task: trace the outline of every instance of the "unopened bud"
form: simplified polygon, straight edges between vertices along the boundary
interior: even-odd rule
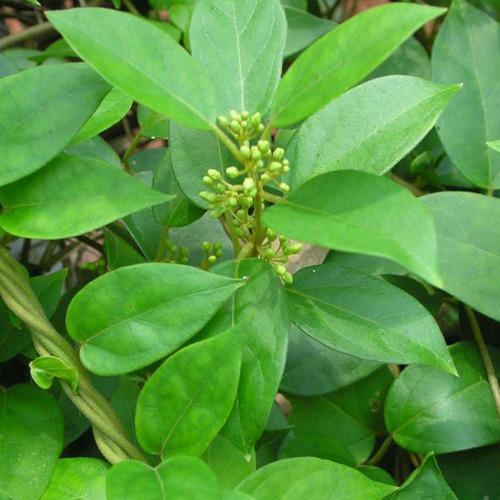
[[[216,262],[217,258],[215,255],[210,255],[212,256],[209,256],[207,260],[209,264],[214,264]]]
[[[289,272],[286,272],[281,276],[283,280],[286,284],[292,284],[293,282],[293,277]]]
[[[273,152],[273,159],[280,161],[283,159],[284,155],[284,149],[280,148],[276,148]]]
[[[282,164],[279,162],[274,161],[269,164],[268,169],[271,173],[276,173],[280,172],[282,168]]]
[[[256,185],[254,179],[248,177],[244,179],[243,186],[245,190],[246,191],[250,191],[254,189]]]
[[[213,179],[213,180],[218,181],[222,179],[222,177],[221,173],[217,170],[213,169],[209,169],[207,172],[208,176]]]
[[[224,116],[219,116],[217,119],[220,126],[225,127],[227,127],[228,123],[228,121],[226,117]]]
[[[241,118],[239,114],[234,110],[231,110],[229,114],[230,118],[233,120],[240,120]]]
[[[230,125],[231,130],[235,133],[239,133],[241,131],[241,127],[239,123],[239,122],[233,120]]]
[[[265,154],[266,153],[270,150],[270,144],[268,141],[264,140],[259,140],[257,144],[257,147],[261,153]]]
[[[276,254],[274,250],[270,248],[267,248],[265,252],[265,257],[270,260],[274,258],[275,258]]]
[[[261,122],[262,118],[260,113],[256,112],[251,118],[251,121],[254,126],[257,126],[262,123]]]
[[[240,174],[238,168],[233,166],[234,167],[230,167],[226,168],[226,174],[231,178],[235,178],[239,176]]]
[[[248,159],[251,157],[251,152],[250,148],[246,145],[244,145],[240,147],[240,153],[242,154],[243,158]]]
[[[275,270],[278,275],[283,276],[287,271],[286,272],[286,267],[283,265],[277,265],[276,267],[275,265]]]
[[[204,184],[210,187],[214,185],[214,183],[213,179],[208,176],[204,176],[203,179]]]
[[[289,185],[283,182],[279,184],[279,189],[285,192],[289,192],[290,190],[290,189]]]

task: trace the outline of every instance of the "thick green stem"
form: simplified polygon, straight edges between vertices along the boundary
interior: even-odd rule
[[[494,366],[486,345],[475,314],[472,308],[465,304],[465,310],[468,317],[473,335],[486,372],[497,411],[500,417],[500,389]]]
[[[147,461],[144,455],[127,438],[122,424],[117,414],[104,397],[95,389],[90,380],[74,349],[51,325],[30,285],[29,281],[21,266],[12,258],[6,248],[0,246],[0,295],[10,310],[20,318],[30,330],[36,350],[43,356],[48,355],[56,356],[69,366],[74,367],[78,374],[78,388],[75,393],[69,385],[61,381],[61,385],[68,397],[89,420],[97,433],[96,440],[99,448],[107,460],[113,463],[120,460],[131,458]]]
[[[217,137],[226,147],[237,160],[243,165],[245,164],[245,159],[242,155],[238,148],[232,140],[220,129],[215,125],[211,124],[211,129]]]
[[[389,448],[392,442],[392,437],[390,434],[384,441],[378,450],[373,457],[366,462],[365,465],[375,465],[380,462],[381,458],[382,459]]]
[[[131,167],[129,162],[130,158],[133,154],[138,146],[142,138],[140,131],[133,139],[130,144],[123,157],[123,163],[124,169],[128,174],[133,175],[133,171]]]

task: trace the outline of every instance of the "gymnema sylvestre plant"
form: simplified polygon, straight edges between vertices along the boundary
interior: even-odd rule
[[[116,0],[113,6],[46,11],[47,22],[62,36],[44,50],[10,48],[0,55],[0,296],[0,376],[3,401],[0,411],[0,498],[13,500],[302,499],[494,499],[500,492],[500,392],[496,375],[500,367],[500,203],[494,190],[500,189],[500,32],[494,2],[473,6],[465,0],[453,0],[449,9],[408,2],[389,3],[349,17],[341,8],[349,2],[309,2],[269,0],[152,1],[149,17],[127,0],[128,14]],[[100,135],[123,120],[131,141],[121,159]],[[311,245],[331,249],[322,263],[304,267],[309,255],[321,253]],[[158,12],[168,8],[168,22]]]

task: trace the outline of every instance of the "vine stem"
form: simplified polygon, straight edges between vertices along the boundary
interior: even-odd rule
[[[22,267],[9,253],[5,247],[0,246],[0,295],[10,310],[24,322],[30,331],[32,336],[34,345],[38,353],[43,356],[49,355],[57,357],[69,366],[75,368],[78,374],[78,388],[75,392],[67,383],[60,381],[62,387],[68,397],[88,419],[93,427],[97,445],[105,458],[111,463],[130,458],[146,461],[145,456],[127,439],[124,427],[115,411],[108,402],[93,386],[86,371],[73,347],[55,330],[47,318],[41,305],[31,287],[28,279]]]
[[[55,31],[55,29],[50,22],[43,22],[43,23],[27,28],[22,31],[18,33],[12,34],[0,39],[0,51],[6,48],[21,42]]]
[[[484,366],[493,396],[498,415],[500,416],[500,388],[493,363],[488,351],[474,311],[470,306],[464,305],[478,350]]]
[[[375,465],[380,462],[381,458],[382,459],[392,443],[392,435],[389,435],[383,442],[379,449],[378,450],[373,457],[366,462],[365,465]]]
[[[263,199],[271,202],[276,204],[284,202],[285,200],[284,198],[274,195],[271,194],[263,190],[261,194],[262,198]]]
[[[239,163],[243,165],[245,164],[245,159],[234,142],[218,127],[214,124],[211,124],[211,130],[217,137],[227,148]]]

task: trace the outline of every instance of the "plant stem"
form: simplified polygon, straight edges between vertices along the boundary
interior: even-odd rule
[[[75,393],[67,383],[61,381],[61,386],[69,398],[88,419],[93,426],[97,444],[104,457],[112,463],[125,459],[131,458],[146,461],[145,456],[127,438],[122,424],[117,414],[108,402],[93,386],[73,347],[53,328],[46,316],[41,305],[33,291],[27,278],[20,265],[10,255],[6,247],[0,247],[0,295],[10,310],[24,322],[30,331],[33,339],[34,346],[40,355],[51,355],[59,358],[66,364],[76,369],[78,376],[78,387]]]
[[[140,13],[131,1],[132,0],[123,0],[123,3],[129,12],[135,15],[140,16]]]
[[[421,190],[412,184],[393,173],[391,173],[391,179],[396,183],[406,188],[413,194],[418,197],[423,196],[425,193]]]
[[[271,194],[265,191],[262,191],[262,199],[269,201],[276,204],[281,203],[285,201],[284,198],[274,195]]]
[[[270,137],[274,128],[274,124],[272,119],[271,119],[266,126],[261,136],[261,140],[269,140]]]
[[[373,457],[366,462],[365,465],[375,465],[380,462],[381,458],[382,459],[389,448],[392,442],[392,435],[389,435],[383,442],[379,449],[378,450]]]
[[[230,237],[233,247],[233,251],[235,259],[240,251],[240,243],[238,238],[234,231],[232,222],[229,213],[226,212],[224,215],[224,220],[222,217],[220,220],[224,228],[226,233]]]
[[[240,164],[245,165],[245,159],[241,154],[238,148],[232,140],[219,128],[215,125],[211,123],[211,129],[217,137],[226,147]]]
[[[50,22],[45,22],[40,24],[30,27],[18,33],[12,34],[1,39],[0,40],[0,51],[6,48],[21,42],[55,31],[55,29]]]
[[[130,144],[123,157],[123,163],[124,169],[128,174],[133,175],[133,171],[131,167],[129,162],[130,158],[133,154],[138,146],[142,138],[140,131],[132,140]]]
[[[158,247],[156,255],[154,259],[154,262],[162,262],[165,256],[166,245],[166,241],[168,237],[169,228],[168,225],[164,225],[162,229],[160,236]]]
[[[488,351],[474,311],[470,306],[464,305],[478,350],[484,366],[493,396],[498,415],[500,416],[500,389],[494,366]]]

